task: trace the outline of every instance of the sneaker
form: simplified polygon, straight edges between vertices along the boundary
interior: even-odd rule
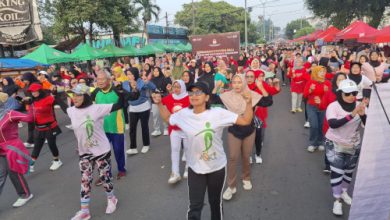
[[[252,164],[253,162],[252,157],[249,158],[249,163]]]
[[[136,149],[130,149],[125,152],[129,155],[133,155],[138,154],[138,150]]]
[[[334,203],[333,208],[333,214],[336,215],[340,216],[343,215],[342,207],[342,203],[340,201],[336,200]]]
[[[291,113],[295,114],[297,112],[295,111],[297,110],[293,109],[292,108]]]
[[[34,166],[32,164],[29,168],[29,172],[31,173],[35,172]]]
[[[107,203],[106,214],[113,214],[111,213],[115,212],[118,201],[118,199],[114,196],[113,198],[107,199]]]
[[[54,109],[60,109],[60,106],[58,105],[54,105]]]
[[[57,161],[52,161],[52,164],[49,169],[52,171],[54,171],[60,168],[61,167],[63,163],[59,160]]]
[[[168,130],[164,129],[163,134],[164,136],[168,136],[169,134]]]
[[[322,145],[321,144],[318,148],[319,151],[324,151],[325,149],[326,148]]]
[[[95,186],[99,186],[103,185],[103,181],[99,178],[95,181]]]
[[[129,128],[129,124],[126,124],[125,127],[126,130],[129,130],[130,126]]]
[[[233,189],[229,187],[227,187],[227,188],[223,194],[223,199],[226,200],[231,200],[232,196],[236,193],[236,188],[233,188]]]
[[[34,144],[31,144],[27,142],[24,143],[24,144],[26,148],[34,148]]]
[[[261,155],[257,156],[256,154],[255,159],[256,164],[262,164],[263,161],[262,160]]]
[[[44,143],[44,144],[48,144],[47,138]]]
[[[308,146],[307,151],[312,153],[316,151],[314,150],[318,149],[314,146]]]
[[[186,160],[186,156],[184,152],[182,156],[182,161],[185,162]]]
[[[161,131],[155,130],[157,131],[154,131],[150,134],[155,137],[162,135],[160,134],[162,134]]]
[[[143,146],[142,150],[141,148],[141,153],[145,153],[144,154],[148,152],[150,148],[149,146]]]
[[[23,126],[23,125],[20,121],[18,124],[18,128],[22,128]]]
[[[330,174],[331,172],[330,168],[324,168],[323,171],[325,174]]]
[[[186,166],[184,173],[183,174],[183,178],[186,179],[188,178],[188,169]]]
[[[88,220],[92,217],[91,216],[89,212],[84,212],[80,210],[80,212],[79,210],[71,220]]]
[[[68,124],[70,125],[65,125],[65,127],[71,130],[73,130],[72,124]]]
[[[169,180],[168,181],[169,184],[174,184],[180,181],[181,179],[180,175],[179,175],[172,173],[170,176]]]
[[[243,186],[244,190],[251,190],[252,189],[252,185],[250,180],[243,180],[242,183],[243,181]]]
[[[126,172],[118,172],[117,176],[117,180],[121,179],[121,178],[126,176]]]
[[[345,203],[348,205],[351,205],[352,201],[352,198],[348,195],[347,191],[344,191],[344,189],[342,195],[341,193],[341,198],[344,202]]]
[[[296,111],[300,113],[304,111],[300,108],[297,108]]]
[[[28,197],[24,198],[18,198],[14,204],[13,202],[13,207],[16,208],[20,207],[24,205],[30,200],[33,198],[33,194],[30,194]]]
[[[305,128],[310,128],[310,124],[307,120],[304,125]]]

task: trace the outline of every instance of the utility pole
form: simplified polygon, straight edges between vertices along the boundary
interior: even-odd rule
[[[248,52],[248,37],[247,28],[248,30],[247,25],[247,0],[245,0],[245,52]]]
[[[165,16],[166,22],[166,44],[168,44],[169,34],[169,28],[168,17],[168,13],[167,11]]]
[[[265,11],[265,7],[266,1],[264,1],[262,2],[263,12],[263,29],[264,37],[264,41],[266,41],[266,32],[265,34],[266,30],[265,26],[266,22]]]
[[[192,29],[193,33],[191,34],[195,34],[195,9],[194,0],[192,0]]]

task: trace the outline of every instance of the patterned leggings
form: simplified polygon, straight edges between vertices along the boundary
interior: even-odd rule
[[[93,179],[93,168],[96,163],[98,170],[100,179],[103,183],[106,193],[111,193],[113,190],[113,184],[111,180],[111,176],[110,172],[111,168],[111,158],[110,160],[111,153],[109,152],[98,157],[94,157],[93,155],[88,154],[80,156],[79,166],[81,173],[81,189],[80,193],[82,202],[86,202],[89,201],[91,190],[91,186]]]

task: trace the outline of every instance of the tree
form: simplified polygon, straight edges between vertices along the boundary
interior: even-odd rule
[[[190,33],[202,34],[215,33],[231,32],[236,31],[240,31],[241,42],[243,41],[245,33],[245,25],[244,27],[245,19],[245,12],[244,8],[240,7],[236,7],[224,1],[215,2],[208,0],[201,0],[203,1],[193,2],[194,5],[190,4],[184,4],[183,9],[175,14],[175,23],[189,28]],[[195,16],[195,31],[193,28],[193,18],[192,20],[193,5],[196,11]],[[248,31],[251,27],[251,23],[249,13],[247,14],[248,20]],[[251,38],[252,33],[249,32],[248,38]]]
[[[294,39],[299,37],[307,35],[312,33],[316,30],[313,27],[309,26],[307,27],[303,27],[305,28],[300,29],[295,33],[293,37]]]
[[[157,20],[158,20],[158,16],[160,12],[160,7],[152,2],[152,0],[135,0],[134,3],[139,5],[139,7],[135,9],[137,13],[141,13],[142,11],[143,30],[143,31],[141,39],[141,44],[143,44],[143,40],[145,34],[146,36],[147,23],[151,21],[153,17]]]
[[[305,5],[306,3],[307,8],[313,12],[317,16],[322,18],[329,19],[331,24],[339,28],[343,28],[350,24],[354,19],[360,19],[360,21],[364,17],[368,18],[370,25],[376,28],[380,23],[384,15],[385,10],[386,6],[390,6],[390,0],[372,0],[368,1],[364,0],[346,0],[342,1],[338,0],[329,0],[325,1],[321,0],[306,0]]]
[[[285,30],[285,34],[288,39],[293,39],[294,34],[300,30],[301,29],[307,27],[311,27],[311,26],[306,20],[302,19],[296,19],[298,20],[294,20],[288,23]]]

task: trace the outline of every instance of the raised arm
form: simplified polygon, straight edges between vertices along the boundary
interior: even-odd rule
[[[159,93],[153,93],[152,96],[153,101],[159,108],[161,118],[166,122],[169,123],[169,119],[171,115],[171,114],[166,107],[166,106],[162,104],[161,99],[161,94]]]

